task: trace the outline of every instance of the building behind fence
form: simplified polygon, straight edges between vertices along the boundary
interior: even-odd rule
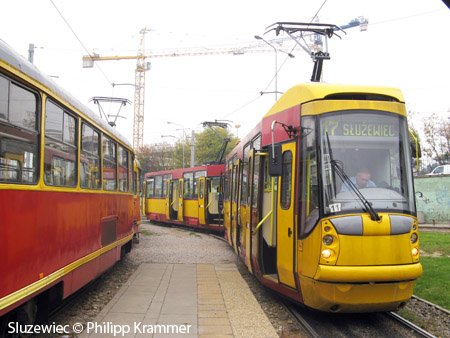
[[[414,182],[419,223],[428,223],[445,224],[449,225],[450,219],[450,175],[437,175],[433,176],[418,176],[414,177]]]

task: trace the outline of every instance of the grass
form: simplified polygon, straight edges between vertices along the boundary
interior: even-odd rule
[[[202,236],[195,232],[190,232],[189,235],[198,237],[198,238],[202,239]]]
[[[414,294],[419,297],[425,299],[446,309],[450,310],[450,293],[447,291],[450,290],[450,257],[421,257],[421,263],[423,267],[423,275],[417,280],[414,291]]]
[[[446,256],[450,256],[450,233],[446,233],[424,232],[420,232],[420,249],[429,254],[432,254],[436,252],[440,253]]]
[[[421,256],[420,261],[423,267],[423,275],[418,279],[414,290],[414,294],[419,297],[427,300],[449,310],[450,310],[450,285],[450,233],[437,233],[427,232],[420,234],[420,247],[423,252]]]
[[[140,235],[148,236],[157,235],[157,234],[147,230],[141,230],[139,231]]]

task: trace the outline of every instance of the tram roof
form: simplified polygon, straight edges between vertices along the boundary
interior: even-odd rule
[[[111,134],[131,148],[133,148],[125,136],[120,133],[103,120],[89,108],[59,85],[51,78],[42,72],[34,65],[17,52],[4,41],[0,38],[0,60],[2,60],[14,68],[32,78],[67,102],[79,111],[80,111],[102,128]]]
[[[272,107],[265,116],[266,117],[298,105],[312,101],[325,99],[328,96],[335,94],[370,94],[381,95],[391,97],[401,102],[404,102],[404,98],[402,92],[397,88],[373,86],[339,84],[319,83],[307,83],[294,86],[284,93],[276,103]]]

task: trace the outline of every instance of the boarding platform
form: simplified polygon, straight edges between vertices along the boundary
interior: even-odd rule
[[[186,338],[195,337],[205,338],[210,337],[279,337],[240,274],[234,263],[220,264],[185,264],[143,263],[115,296],[99,314],[94,322],[87,324],[79,338],[116,337],[182,337]]]

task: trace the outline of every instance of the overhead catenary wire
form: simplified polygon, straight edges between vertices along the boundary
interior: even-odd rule
[[[222,119],[227,118],[237,112],[251,104],[259,99],[260,99],[261,95],[260,95],[233,111],[222,117]],[[284,66],[287,61],[290,58],[288,54],[285,59],[281,65],[277,70],[276,74],[274,74],[274,75],[266,87],[263,92],[267,91],[267,90],[271,85],[278,74]],[[324,0],[324,1],[310,21],[311,24],[313,21],[318,15],[328,0]],[[295,43],[292,49],[291,48],[290,54],[293,52],[296,47]]]
[[[61,12],[52,0],[50,0],[50,1],[63,20],[74,35],[85,51],[88,55],[92,57],[92,56],[87,49],[83,43],[74,30]],[[110,85],[112,86],[112,82],[109,79],[105,73],[101,68],[101,67],[97,65],[98,68]]]

